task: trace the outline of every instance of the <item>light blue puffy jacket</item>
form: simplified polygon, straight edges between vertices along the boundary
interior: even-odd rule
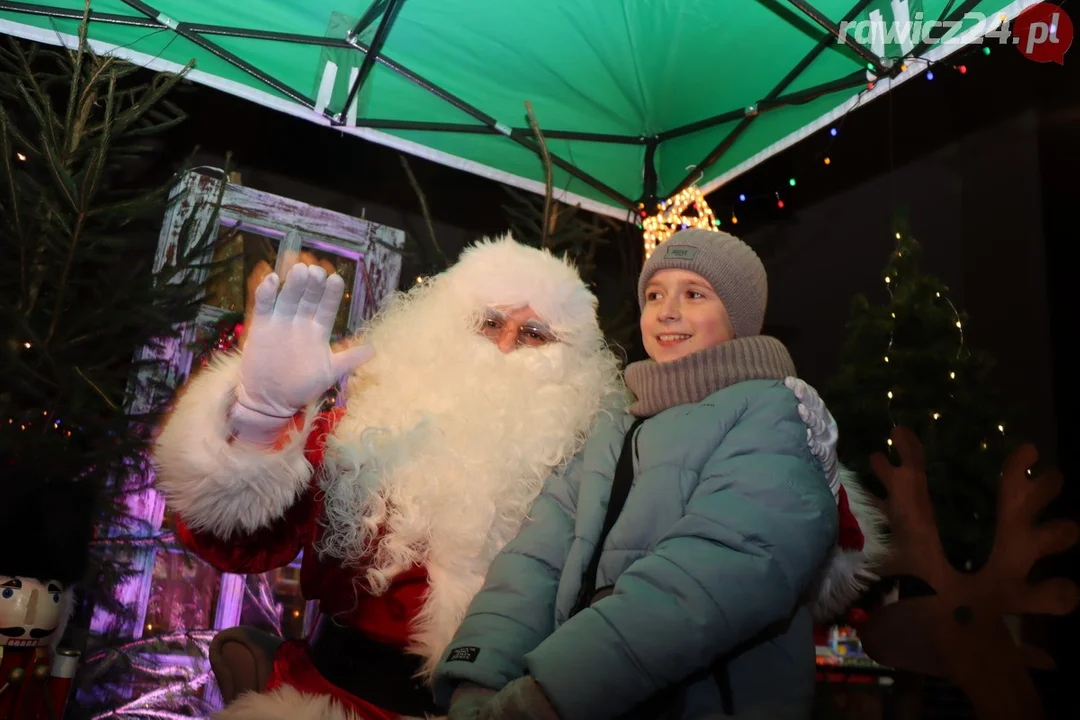
[[[822,471],[806,444],[806,428],[797,411],[797,398],[780,380],[753,380],[726,387],[700,402],[671,408],[643,422],[634,437],[634,482],[626,504],[605,542],[595,587],[614,586],[613,593],[568,619],[603,523],[618,457],[632,416],[604,417],[582,452],[561,475],[549,479],[520,534],[499,554],[434,675],[436,700],[445,708],[456,684],[467,682],[495,689],[531,673],[563,720],[598,720],[621,717],[661,691],[676,689],[675,717],[686,719],[732,717],[768,720],[808,719],[816,681],[811,618],[803,597],[837,537],[838,511]],[[729,693],[724,703],[714,668],[725,667]]]

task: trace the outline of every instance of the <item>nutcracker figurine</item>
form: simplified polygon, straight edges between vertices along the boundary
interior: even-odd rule
[[[62,720],[79,658],[78,650],[62,647],[61,640],[72,609],[74,585],[83,579],[92,531],[92,497],[84,483],[52,480],[19,473],[11,475],[4,471],[0,491],[0,645],[0,720]]]

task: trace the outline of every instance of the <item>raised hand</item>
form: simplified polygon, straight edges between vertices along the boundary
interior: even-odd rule
[[[335,317],[344,292],[344,282],[338,274],[328,276],[323,268],[297,263],[289,270],[284,287],[279,294],[279,279],[276,273],[269,274],[256,289],[254,311],[243,350],[239,385],[232,417],[234,431],[241,439],[264,442],[273,439],[293,415],[314,401],[339,378],[352,372],[373,356],[374,350],[362,344],[334,352],[328,346]]]
[[[800,403],[798,409],[800,416],[808,428],[807,433],[809,447],[822,466],[834,495],[839,492],[839,469],[836,449],[838,441],[838,427],[818,393],[813,387],[798,378],[787,377],[784,384],[793,391]]]

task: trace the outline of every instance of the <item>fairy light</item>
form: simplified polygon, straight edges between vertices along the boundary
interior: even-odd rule
[[[658,213],[642,218],[642,227],[646,260],[650,257],[653,251],[678,230],[692,228],[703,229],[716,232],[720,224],[698,186],[690,186],[667,200],[658,204]],[[737,219],[732,215],[732,222],[737,224]]]

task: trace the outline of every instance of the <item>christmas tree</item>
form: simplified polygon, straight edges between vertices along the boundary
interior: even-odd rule
[[[78,716],[95,716],[138,700],[139,674],[157,689],[171,676],[155,667],[151,658],[168,642],[202,653],[206,638],[172,638],[125,644],[134,609],[118,602],[118,590],[136,571],[128,562],[135,544],[148,542],[128,508],[149,482],[148,453],[152,430],[171,394],[155,349],[177,340],[182,326],[194,320],[204,290],[194,275],[208,273],[216,224],[184,226],[174,251],[155,268],[155,248],[173,177],[155,177],[165,146],[159,136],[182,120],[184,115],[166,99],[182,76],[152,74],[111,57],[94,55],[85,41],[86,14],[77,49],[54,49],[11,39],[0,50],[0,339],[0,467],[35,468],[33,477],[62,478],[92,490],[96,539],[89,548],[90,564],[64,644],[83,650],[83,665],[76,679],[77,695],[69,707]],[[143,709],[180,707],[165,695],[142,703]],[[91,633],[91,616],[113,618]],[[4,481],[28,481],[27,476],[5,477]],[[3,507],[0,516],[13,513],[20,508]]]
[[[912,429],[925,447],[928,483],[937,523],[948,559],[960,570],[974,571],[985,561],[993,541],[996,494],[1003,461],[1013,447],[1003,411],[996,400],[989,356],[973,349],[965,340],[966,315],[953,303],[948,288],[938,279],[919,270],[920,247],[900,220],[897,227],[896,244],[881,279],[890,294],[887,303],[874,306],[862,294],[854,299],[839,371],[822,393],[841,430],[840,457],[879,496],[884,493],[870,469],[870,457],[876,452],[892,452],[890,434],[895,425]]]

